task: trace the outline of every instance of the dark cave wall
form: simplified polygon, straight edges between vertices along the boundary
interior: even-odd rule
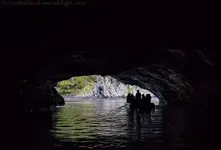
[[[65,8],[59,7],[38,9],[37,7],[18,9],[14,12],[10,12],[5,9],[5,13],[3,28],[4,42],[12,53],[16,53],[16,80],[18,84],[18,95],[20,95],[20,90],[26,88],[25,93],[34,93],[40,89],[45,92],[47,86],[62,80],[75,76],[96,74],[105,75],[110,75],[122,81],[143,87],[151,91],[161,99],[169,101],[172,99],[198,101],[206,95],[215,95],[219,96],[220,75],[219,71],[220,65],[220,34],[214,25],[210,28],[203,23],[194,24],[195,16],[190,11],[187,18],[181,15],[181,19],[177,21],[178,11],[167,7],[160,8],[159,12],[164,12],[159,15],[155,14],[156,9],[147,9],[146,5],[130,3],[127,3],[128,6],[134,6],[134,11],[125,7],[123,2],[116,6],[113,2],[110,6],[109,2],[93,2],[83,6],[76,6]],[[138,67],[147,68],[140,71],[134,71],[130,73],[122,73]],[[179,76],[173,79],[169,77],[174,75]],[[210,15],[203,15],[203,21],[205,21],[205,17]],[[134,81],[133,77],[137,77],[139,79]],[[187,20],[192,17],[194,20]],[[121,11],[123,7],[126,11]],[[158,67],[153,67],[153,65],[158,65]],[[166,30],[160,31],[161,28]]]
[[[219,70],[219,61],[212,52],[208,54],[208,51],[189,49],[174,49],[160,50],[152,52],[151,50],[141,51],[141,49],[127,53],[121,49],[118,48],[119,52],[111,51],[113,49],[104,49],[105,53],[97,51],[97,49],[93,49],[93,52],[89,52],[80,48],[81,52],[76,52],[71,55],[65,55],[62,51],[59,56],[52,58],[41,68],[41,62],[38,67],[34,69],[36,74],[32,76],[33,72],[25,73],[28,69],[26,65],[22,66],[19,83],[20,89],[28,89],[23,91],[23,95],[28,95],[34,97],[36,91],[40,91],[37,95],[46,95],[50,89],[55,86],[57,82],[75,76],[96,74],[109,75],[125,83],[139,86],[150,91],[157,96],[160,100],[165,101],[170,104],[175,103],[185,103],[189,102],[204,106],[217,103],[215,98],[220,96],[219,85],[220,87]],[[25,98],[28,99],[32,99],[31,101],[39,103],[43,103],[36,99],[40,98]],[[29,62],[38,65],[39,60],[33,61]],[[149,51],[148,55],[144,54]],[[211,99],[210,96],[215,97]]]
[[[110,75],[118,79],[123,82],[140,86],[146,88],[159,97],[168,101],[177,100],[191,101],[194,107],[189,106],[191,110],[188,116],[192,116],[191,122],[195,122],[195,126],[189,128],[186,136],[191,143],[194,138],[198,140],[195,150],[199,146],[209,148],[219,146],[219,138],[216,138],[220,125],[218,122],[220,106],[221,89],[220,74],[221,63],[220,42],[220,26],[218,12],[214,12],[220,9],[212,8],[212,11],[207,7],[197,7],[193,5],[188,5],[188,7],[174,7],[174,5],[166,4],[156,8],[138,3],[126,4],[132,6],[132,12],[130,7],[125,7],[123,2],[117,6],[114,2],[110,5],[105,2],[101,2],[108,4],[103,7],[103,4],[89,3],[85,6],[81,6],[76,9],[72,7],[64,8],[50,8],[46,7],[42,9],[34,8],[21,9],[5,11],[1,26],[4,38],[2,43],[11,54],[16,53],[16,74],[17,92],[16,105],[19,113],[22,109],[26,109],[26,103],[35,103],[41,107],[45,99],[41,97],[48,91],[44,87],[65,79],[75,76],[95,74]],[[138,67],[149,69],[137,72],[123,73]],[[171,70],[180,78],[174,80],[170,80]],[[151,69],[153,64],[161,65],[165,69]],[[133,76],[140,78],[138,81],[134,81]],[[146,75],[155,74],[159,77],[149,75],[147,80]],[[180,118],[179,111],[175,118]],[[177,120],[171,116],[175,123]],[[210,123],[210,128],[206,125]],[[207,109],[201,109],[202,106]],[[164,89],[160,89],[161,85]],[[191,87],[192,91],[187,87]]]

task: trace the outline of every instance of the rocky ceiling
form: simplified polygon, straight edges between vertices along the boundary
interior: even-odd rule
[[[161,14],[155,14],[153,9],[146,9],[146,7],[123,7],[125,11],[122,11],[122,5],[104,5],[100,3],[91,2],[84,5],[67,7],[66,8],[58,7],[36,7],[17,9],[13,12],[8,9],[4,10],[8,17],[5,17],[4,26],[5,42],[11,51],[16,51],[16,73],[18,85],[23,86],[24,82],[28,88],[42,87],[46,83],[55,82],[75,76],[95,74],[110,75],[125,83],[137,85],[151,91],[161,99],[170,99],[174,94],[177,99],[189,99],[191,93],[201,93],[207,90],[211,92],[218,92],[218,90],[211,90],[211,87],[218,88],[220,84],[219,72],[220,66],[220,38],[219,30],[214,26],[208,30],[205,25],[192,19],[194,14],[185,14],[191,18],[181,16],[177,20],[172,11],[161,7]],[[194,94],[198,96],[202,94]]]

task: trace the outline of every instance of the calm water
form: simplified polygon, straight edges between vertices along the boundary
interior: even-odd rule
[[[139,113],[135,111],[131,111],[127,105],[125,105],[125,99],[106,99],[102,100],[80,100],[73,102],[67,102],[65,106],[49,110],[31,114],[28,119],[23,117],[25,124],[21,124],[22,129],[17,136],[24,137],[27,139],[20,138],[20,144],[26,145],[27,149],[106,149],[134,149],[138,147],[141,149],[155,149],[178,148],[183,148],[184,143],[181,137],[181,133],[183,130],[183,125],[182,120],[174,121],[167,117],[165,117],[165,112],[162,108],[158,107],[150,115],[143,113]],[[182,118],[182,113],[180,113],[178,118]],[[174,114],[174,110],[168,113]],[[176,120],[173,114],[172,118]],[[177,110],[175,114],[179,113]]]

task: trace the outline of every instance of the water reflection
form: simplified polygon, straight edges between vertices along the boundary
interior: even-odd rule
[[[129,106],[125,105],[125,99],[106,99],[104,100],[84,100],[68,103],[63,107],[53,109],[49,111],[29,114],[31,115],[26,118],[24,116],[22,120],[20,117],[19,135],[23,135],[26,139],[22,139],[17,143],[22,143],[29,149],[81,149],[113,148],[114,149],[135,149],[139,146],[139,149],[164,149],[167,143],[165,133],[165,129],[163,117],[163,111],[161,108],[157,108],[150,115],[145,113],[146,112],[141,113],[135,110],[130,110]],[[24,131],[28,133],[24,135]]]
[[[135,110],[130,110],[128,106],[125,105],[125,100],[110,100],[100,100],[92,101],[92,100],[69,103],[64,107],[60,108],[53,116],[54,123],[51,131],[54,137],[60,141],[67,142],[71,142],[79,147],[85,146],[93,148],[116,147],[114,148],[125,147],[133,143],[138,143],[145,139],[146,141],[151,140],[158,139],[163,136],[163,128],[162,124],[163,122],[161,109],[155,109],[157,110],[150,115],[144,113],[140,113]]]

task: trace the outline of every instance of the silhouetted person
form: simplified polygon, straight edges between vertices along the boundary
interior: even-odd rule
[[[130,94],[131,98],[131,104],[132,106],[136,105],[135,102],[136,104],[135,96],[132,94]]]
[[[135,96],[133,94],[129,94],[131,95],[131,101],[134,101],[135,100]]]
[[[144,102],[144,106],[148,114],[149,114],[151,110],[150,106],[151,98],[150,94],[146,94]]]
[[[142,94],[141,99],[139,102],[139,108],[144,109],[145,109],[145,100],[146,98],[144,94]]]
[[[153,103],[151,103],[151,95],[149,94],[146,95],[147,99],[147,102],[148,108],[150,111],[155,108],[155,104]]]
[[[128,93],[127,98],[127,103],[131,103],[132,99],[131,95],[132,94]]]
[[[144,101],[146,100],[146,98],[144,94],[142,94],[141,100]]]
[[[137,102],[139,100],[141,100],[141,92],[140,94],[139,90],[137,90],[136,97]]]
[[[150,94],[146,94],[146,97],[147,105],[150,105],[151,101],[151,95]]]

